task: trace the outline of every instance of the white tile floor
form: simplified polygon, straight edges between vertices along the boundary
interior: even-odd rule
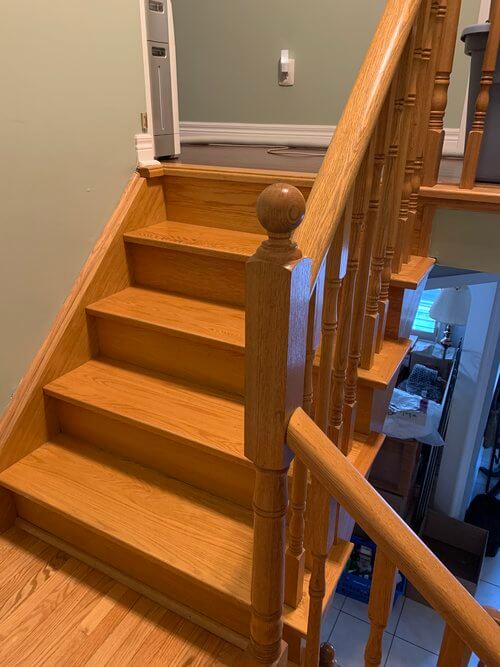
[[[386,667],[436,667],[444,627],[444,623],[437,613],[428,607],[409,599],[401,598],[395,605],[387,626],[383,641],[383,656],[382,665]],[[341,667],[360,667],[364,664],[363,655],[369,632],[367,605],[337,594],[328,612],[323,626],[322,641],[328,640],[335,646]],[[477,590],[476,597],[481,604],[500,607],[500,550],[496,557],[485,559],[480,583]],[[477,665],[477,658],[471,657],[470,667]]]

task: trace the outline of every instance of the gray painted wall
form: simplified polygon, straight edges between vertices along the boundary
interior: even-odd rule
[[[2,151],[0,167],[0,411],[4,407],[38,349],[80,269],[118,200],[135,166],[134,134],[139,131],[139,114],[145,108],[138,3],[134,0],[87,0],[83,2],[53,1],[49,2],[3,2],[0,26],[0,77],[2,88],[0,111],[0,144]]]
[[[181,119],[186,121],[269,123],[320,124],[332,125],[337,123],[385,4],[385,0],[356,0],[349,2],[328,0],[173,0],[176,26]],[[460,125],[466,86],[468,62],[461,44],[457,49],[456,66],[451,87],[447,127],[456,127]],[[277,83],[277,65],[281,48],[288,48],[296,60],[296,86],[288,88],[279,87]],[[479,10],[479,0],[463,0],[461,26],[476,22]]]

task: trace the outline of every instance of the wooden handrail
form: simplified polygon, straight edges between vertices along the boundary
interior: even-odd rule
[[[422,0],[389,0],[387,4],[353,88],[308,200],[306,215],[303,224],[294,232],[293,239],[306,257],[313,260],[311,280],[313,286],[323,261],[331,245],[363,158],[365,154],[408,37],[416,19]]]
[[[330,495],[342,505],[384,552],[394,565],[402,571],[454,631],[487,665],[500,666],[500,633],[494,621],[439,560],[385,501],[300,407],[292,415],[288,426],[287,443],[294,452],[305,464]]]

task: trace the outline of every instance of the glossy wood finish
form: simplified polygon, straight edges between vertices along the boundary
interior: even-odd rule
[[[480,184],[468,189],[462,188],[455,184],[439,183],[432,187],[421,187],[420,190],[422,205],[426,208],[433,205],[442,208],[457,210],[466,210],[492,212],[500,212],[500,190],[497,185]]]
[[[500,632],[496,624],[456,579],[418,538],[398,515],[385,502],[371,486],[346,460],[340,451],[333,447],[331,442],[306,414],[298,408],[293,414],[289,423],[287,440],[290,447],[304,460],[312,474],[320,481],[330,495],[338,500],[384,552],[393,564],[401,570],[467,645],[487,663],[496,664],[500,662]]]
[[[2,582],[1,595],[2,611],[0,626],[2,659],[9,662],[21,661],[25,664],[80,665],[118,662],[123,665],[142,664],[179,666],[192,662],[214,667],[233,666],[240,656],[242,651],[162,606],[150,601],[123,583],[82,563],[59,547],[51,546],[16,526],[0,537],[0,562],[2,572],[10,571],[10,582]]]
[[[370,633],[365,650],[365,667],[378,667],[382,660],[382,644],[383,636],[393,605],[396,574],[396,568],[380,548],[376,552],[369,602],[368,613],[370,624]]]
[[[1,533],[9,529],[15,521],[17,514],[14,501],[14,497],[6,489],[0,488],[0,533]]]
[[[471,656],[471,651],[451,627],[448,624],[445,628],[443,639],[440,649],[437,667],[446,667],[450,666],[457,667],[467,667]]]
[[[369,234],[373,236],[373,242],[368,279],[368,291],[364,316],[360,365],[369,369],[373,363],[380,323],[379,302],[381,287],[381,280],[384,263],[387,235],[387,226],[384,214],[388,203],[390,176],[387,172],[386,162],[390,144],[396,91],[396,85],[392,84],[378,122],[373,183],[379,189],[374,192],[370,202],[369,212],[372,229]]]
[[[500,2],[496,0],[491,0],[489,19],[490,28],[483,59],[479,93],[477,97],[475,111],[470,132],[468,136],[460,185],[460,189],[469,189],[474,187],[485,124],[490,98],[490,89],[493,83],[500,44]]]
[[[373,172],[374,166],[375,138],[370,143],[365,160],[362,164],[358,177],[363,185],[358,195],[358,188],[355,189],[352,222],[353,228],[358,229],[358,237],[351,240],[349,251],[346,275],[342,289],[342,300],[346,291],[352,287],[352,313],[342,313],[346,317],[342,322],[342,328],[349,328],[349,349],[346,368],[343,414],[343,425],[340,435],[339,446],[344,453],[349,453],[355,426],[357,407],[357,394],[358,368],[361,355],[361,344],[367,293],[367,286],[373,239],[372,231],[374,220],[369,220],[369,205],[378,190],[379,183],[374,183]]]
[[[439,52],[437,59],[428,130],[426,134],[425,161],[422,184],[426,186],[432,186],[437,183],[439,167],[442,153],[444,138],[444,119],[448,98],[448,91],[456,46],[458,25],[461,4],[461,0],[447,0],[446,15]]]
[[[383,186],[381,198],[381,207],[384,229],[384,253],[383,266],[380,278],[380,288],[378,296],[379,322],[377,330],[376,351],[380,352],[384,337],[389,306],[388,297],[393,260],[398,229],[397,224],[397,216],[399,211],[401,195],[401,190],[398,191],[398,174],[401,174],[402,166],[406,163],[401,154],[403,149],[401,133],[404,114],[404,106],[405,94],[409,75],[407,64],[410,58],[410,44],[406,44],[402,60],[399,64],[397,75],[392,84],[394,88],[393,96],[394,102],[390,133],[390,144],[387,152]]]
[[[153,183],[134,175],[127,187],[118,205],[75,283],[48,335],[9,405],[0,425],[0,469],[4,469],[48,440],[50,416],[46,412],[42,389],[45,384],[85,362],[94,355],[96,348],[93,332],[87,328],[85,307],[94,301],[124,288],[130,283],[122,236],[124,232],[143,226],[147,222],[155,223],[165,218],[166,213],[161,184]]]
[[[285,603],[296,608],[302,598],[306,555],[304,547],[306,502],[308,487],[308,471],[300,459],[296,458],[293,465],[293,478],[291,490],[290,509],[290,517],[288,529],[288,543],[285,560]],[[313,406],[313,367],[317,344],[317,316],[316,309],[318,301],[316,288],[309,304],[308,324],[305,361],[303,407],[307,414],[311,415]]]
[[[314,283],[324,258],[333,240],[337,228],[373,133],[384,102],[421,4],[421,0],[393,0],[387,3],[358,76],[308,200],[308,209],[304,223],[293,236],[305,256],[313,258],[312,285]]]
[[[303,221],[305,202],[300,192],[291,186],[277,184],[266,189],[259,198],[257,210],[260,223],[268,232],[269,240],[264,242],[247,265],[246,350],[245,423],[245,454],[257,466],[254,496],[254,535],[252,577],[252,600],[248,664],[286,664],[287,649],[283,642],[283,619],[286,515],[287,505],[287,472],[291,457],[285,446],[286,423],[291,410],[302,404],[304,383],[304,367],[301,363],[292,365],[290,360],[302,358],[306,348],[307,326],[310,292],[310,261],[301,258],[300,249],[291,240],[291,231]],[[291,319],[292,304],[297,312]]]

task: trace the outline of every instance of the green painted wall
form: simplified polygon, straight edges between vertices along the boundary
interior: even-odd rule
[[[430,251],[430,255],[436,257],[439,263],[443,265],[500,274],[500,215],[496,213],[485,213],[437,209],[434,219]]]
[[[145,107],[138,3],[131,0],[86,0],[82,2],[51,0],[51,2],[3,2],[0,24],[0,78],[2,90],[0,109],[0,231],[0,413],[31,362],[78,273],[115,206],[135,166],[134,134],[139,131],[139,114]]]
[[[332,0],[173,0],[176,31],[180,94],[181,121],[315,124],[336,125],[385,4],[385,0],[356,0],[349,2]],[[461,45],[457,49],[456,67],[451,88],[447,127],[459,127],[465,93],[468,62]],[[279,87],[277,83],[277,65],[281,48],[288,48],[296,60],[296,86],[288,88]],[[463,0],[461,26],[476,22],[480,0]]]

